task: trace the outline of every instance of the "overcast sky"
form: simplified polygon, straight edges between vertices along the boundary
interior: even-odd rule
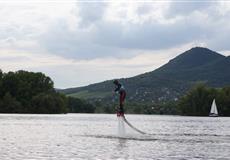
[[[226,55],[230,55],[230,2],[224,1],[162,1],[117,1],[119,0],[101,2],[95,1],[41,0],[35,0],[31,2],[28,0],[0,0],[0,67],[4,72],[20,70],[25,70],[39,72],[43,72],[53,79],[56,88],[76,87],[115,78],[128,77],[153,70],[167,62],[179,54],[193,47],[198,46],[206,47]]]

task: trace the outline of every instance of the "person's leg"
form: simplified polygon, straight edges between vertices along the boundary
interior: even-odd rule
[[[125,91],[124,93],[123,91],[120,95],[120,106],[119,111],[121,115],[124,115],[124,109],[123,106],[124,108],[124,103],[126,95]]]

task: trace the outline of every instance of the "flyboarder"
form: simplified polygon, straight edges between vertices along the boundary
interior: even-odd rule
[[[114,91],[115,93],[119,93],[120,97],[119,95],[119,107],[117,107],[117,115],[120,119],[121,117],[123,121],[129,126],[136,131],[142,134],[148,134],[140,130],[135,127],[129,122],[127,120],[124,115],[124,104],[126,96],[126,92],[124,87],[121,83],[120,84],[118,80],[114,80],[113,82],[115,86],[115,90]]]
[[[119,107],[117,109],[117,114],[118,118],[120,116],[124,116],[124,103],[126,96],[126,92],[124,87],[121,83],[120,84],[118,80],[114,80],[113,82],[115,86],[115,90],[114,91],[115,93],[119,93],[120,97],[119,95]]]

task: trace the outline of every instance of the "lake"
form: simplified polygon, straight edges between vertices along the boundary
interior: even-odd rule
[[[65,114],[59,115],[7,114],[0,114],[0,159],[3,160],[19,160],[45,159],[56,160],[101,159],[131,159],[146,160],[150,159],[159,160],[192,160],[210,160],[214,159],[225,160],[230,160],[230,117],[196,117],[174,116],[144,115],[126,115],[127,120],[134,126],[148,134],[143,135],[133,130],[129,126],[125,125],[125,131],[124,135],[118,134],[118,120],[115,114]]]

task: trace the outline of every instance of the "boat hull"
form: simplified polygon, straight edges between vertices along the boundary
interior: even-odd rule
[[[218,117],[218,114],[209,114],[209,117]]]

